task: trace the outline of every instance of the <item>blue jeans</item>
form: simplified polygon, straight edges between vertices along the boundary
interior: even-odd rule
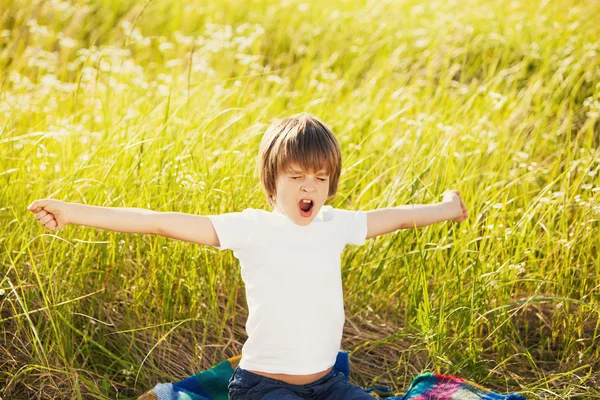
[[[340,400],[344,399],[361,400],[374,398],[362,388],[345,381],[343,373],[334,373],[333,369],[325,376],[309,384],[297,385],[256,374],[237,366],[229,381],[228,387],[230,400],[283,400],[302,399],[325,400]]]

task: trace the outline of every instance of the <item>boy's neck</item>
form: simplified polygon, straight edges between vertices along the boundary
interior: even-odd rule
[[[285,215],[282,210],[280,210],[277,206],[276,204],[273,208],[272,213],[276,213],[280,214]]]

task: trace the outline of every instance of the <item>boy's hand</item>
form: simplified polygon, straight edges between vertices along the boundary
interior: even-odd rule
[[[460,197],[459,191],[453,190],[448,190],[443,193],[443,199],[442,203],[448,204],[448,206],[451,211],[451,215],[452,215],[449,219],[455,222],[459,223],[465,220],[468,216],[467,208],[464,203]]]
[[[35,213],[35,218],[48,229],[53,231],[57,231],[61,229],[69,223],[69,210],[68,203],[59,200],[47,199],[43,199],[35,201],[28,206],[27,210]]]

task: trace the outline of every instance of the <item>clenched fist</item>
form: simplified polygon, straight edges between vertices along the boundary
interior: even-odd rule
[[[57,231],[61,229],[69,223],[69,210],[68,203],[59,200],[47,199],[43,199],[35,201],[28,206],[27,209],[35,214],[35,218],[46,228],[53,231]]]
[[[452,210],[453,217],[449,219],[455,222],[459,223],[465,220],[468,216],[468,212],[466,207],[464,203],[460,197],[459,191],[453,190],[448,190],[443,193],[443,203],[447,203]]]

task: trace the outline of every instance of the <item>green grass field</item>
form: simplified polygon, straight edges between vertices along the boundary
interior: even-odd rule
[[[241,352],[247,311],[239,267],[231,252],[150,235],[134,235],[71,225],[55,233],[44,229],[25,208],[35,199],[48,198],[100,206],[145,208],[207,215],[267,207],[254,169],[262,132],[275,119],[306,111],[328,123],[341,143],[344,161],[339,193],[327,203],[336,207],[361,210],[440,201],[444,189],[459,189],[470,215],[461,225],[450,222],[385,235],[345,250],[342,263],[347,320],[343,348],[350,351],[355,385],[385,385],[402,392],[419,372],[430,371],[461,376],[503,393],[521,391],[531,399],[600,399],[600,3],[596,1],[381,1],[230,1],[3,0],[0,9],[0,324],[0,398],[132,399],[159,382],[178,380]]]

